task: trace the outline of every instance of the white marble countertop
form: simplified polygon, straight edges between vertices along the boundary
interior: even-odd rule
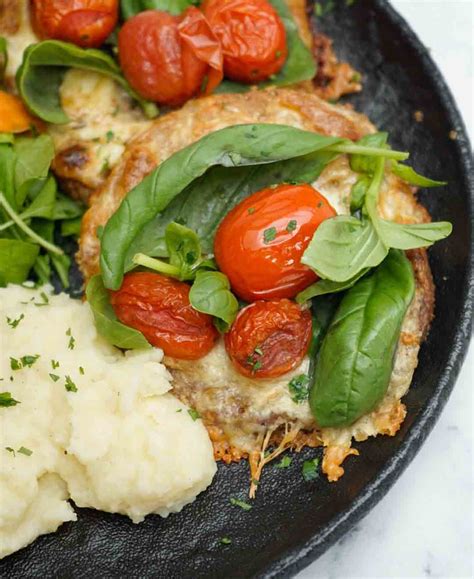
[[[427,577],[456,578],[473,577],[473,463],[472,451],[473,425],[474,347],[472,343],[454,390],[436,426],[417,456],[388,494],[358,525],[319,559],[298,575],[298,579],[373,578],[410,578]],[[464,117],[472,143],[473,133],[474,84],[473,61],[474,0],[392,0],[392,4],[408,21],[420,38],[429,48],[452,90]]]

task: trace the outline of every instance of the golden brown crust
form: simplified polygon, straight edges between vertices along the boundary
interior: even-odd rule
[[[1,0],[0,5],[0,34],[11,35],[18,33],[21,23],[21,17],[20,0]]]
[[[142,133],[129,144],[121,162],[116,167],[104,185],[93,194],[90,201],[91,207],[87,212],[83,221],[78,262],[86,279],[98,272],[99,244],[96,235],[97,227],[104,224],[115,211],[128,191],[145,177],[154,167],[177,151],[194,142],[210,132],[236,124],[257,123],[272,123],[296,126],[322,134],[339,136],[354,140],[374,130],[367,118],[345,107],[329,104],[315,95],[292,89],[269,89],[264,91],[253,91],[243,94],[230,94],[214,95],[188,102],[183,108],[163,116],[154,121],[148,130]]]

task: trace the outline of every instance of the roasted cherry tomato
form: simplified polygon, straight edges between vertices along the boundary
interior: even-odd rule
[[[230,330],[225,336],[225,346],[228,354],[237,370],[245,376],[256,378],[270,378],[279,376],[288,372],[300,364],[308,349],[311,338],[312,328],[312,319],[310,311],[302,308],[290,300],[283,299],[270,301],[257,301],[240,311]]]
[[[316,274],[300,262],[302,255],[317,228],[323,220],[335,216],[336,212],[324,197],[310,185],[280,185],[274,188],[266,188],[250,196],[231,210],[220,224],[215,238],[214,249],[216,259],[221,271],[227,275],[235,293],[246,302],[261,299],[290,298],[318,279]]]
[[[99,47],[112,32],[117,22],[118,16],[118,0],[32,0],[32,9],[34,28],[42,38],[51,38],[70,42],[83,47]]]
[[[202,7],[213,31],[221,42],[224,55],[224,72],[227,77],[233,80],[246,83],[255,83],[265,80],[280,71],[284,64],[288,54],[285,28],[277,12],[267,0],[206,0]]]
[[[156,11],[146,11],[138,14],[126,22],[119,34],[119,58],[125,76],[134,89],[145,98],[167,105],[177,106],[201,92],[208,95],[221,81],[223,76],[223,58],[220,44],[210,28],[203,14],[196,7],[190,7],[181,16],[173,16],[166,12]]]
[[[163,349],[165,355],[181,359],[198,359],[207,354],[212,348],[218,334],[213,324],[212,317],[197,311],[191,307],[189,300],[190,285],[155,273],[135,272],[126,275],[120,290],[111,292],[111,304],[119,320],[126,325],[140,331],[153,346]]]

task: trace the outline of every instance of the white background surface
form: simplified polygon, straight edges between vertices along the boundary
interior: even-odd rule
[[[437,577],[453,579],[473,576],[473,466],[472,462],[474,363],[474,348],[471,343],[470,351],[453,392],[437,424],[420,452],[388,494],[353,530],[298,576],[298,579],[367,578],[404,578]],[[392,4],[406,19],[431,52],[452,90],[464,117],[472,143],[473,138],[473,62],[474,0],[392,0]]]

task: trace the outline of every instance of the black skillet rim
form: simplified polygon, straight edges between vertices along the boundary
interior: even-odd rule
[[[346,511],[342,512],[314,535],[310,540],[274,561],[261,576],[266,578],[281,577],[291,577],[312,563],[344,535],[379,502],[401,475],[420,449],[436,423],[451,393],[463,363],[471,337],[474,306],[474,253],[471,245],[471,250],[462,303],[463,310],[451,349],[447,364],[439,379],[430,402],[420,413],[410,431],[389,463],[363,491]],[[465,125],[454,98],[441,73],[426,48],[404,18],[385,0],[374,0],[377,9],[382,11],[403,34],[405,42],[412,45],[418,54],[423,71],[431,77],[436,86],[444,105],[445,112],[453,127],[466,136],[461,140],[457,140],[454,145],[464,167],[465,178],[470,194],[470,213],[472,222],[474,199],[474,165]],[[474,226],[471,224],[471,239],[474,238]]]

